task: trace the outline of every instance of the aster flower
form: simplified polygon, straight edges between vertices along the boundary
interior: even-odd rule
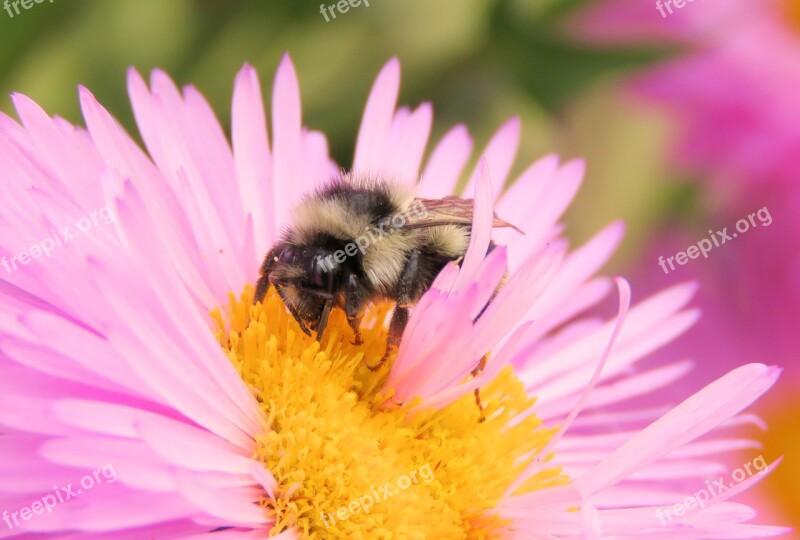
[[[303,128],[297,78],[288,56],[281,62],[274,84],[270,143],[258,79],[250,66],[243,69],[235,82],[230,147],[208,104],[192,86],[180,92],[163,72],[155,71],[149,88],[136,71],[129,74],[129,92],[147,155],[84,88],[80,92],[86,130],[49,116],[24,95],[13,98],[21,122],[0,116],[0,174],[8,209],[2,218],[2,254],[12,266],[0,282],[1,320],[0,508],[9,512],[0,537],[61,538],[630,538],[735,538],[780,534],[783,528],[748,525],[752,510],[728,500],[761,478],[753,475],[692,512],[660,523],[659,507],[679,502],[721,469],[713,457],[753,443],[725,437],[724,428],[752,420],[741,412],[775,382],[779,369],[758,364],[740,367],[670,411],[624,409],[625,399],[676,381],[688,369],[685,362],[633,375],[636,361],[684,331],[697,316],[687,305],[694,287],[681,284],[631,307],[629,286],[618,279],[619,315],[609,322],[579,317],[613,288],[609,279],[593,277],[621,240],[622,226],[615,222],[585,245],[570,252],[557,221],[583,180],[584,164],[548,156],[528,167],[500,198],[519,144],[519,121],[511,119],[490,141],[466,189],[475,193],[475,222],[464,264],[447,266],[415,309],[394,362],[377,372],[365,368],[383,355],[388,305],[375,306],[364,320],[363,344],[355,346],[344,316],[335,314],[321,343],[303,334],[274,293],[251,306],[259,261],[289,217],[293,200],[336,172],[323,134]],[[400,65],[394,59],[381,71],[366,105],[352,168],[418,183],[419,195],[435,198],[451,192],[472,151],[472,141],[462,125],[445,134],[420,172],[432,124],[431,105],[396,109]],[[527,234],[496,233],[500,247],[486,257],[493,207]],[[34,503],[66,489],[71,498],[36,510]],[[482,315],[477,317],[509,268],[509,279]],[[424,471],[405,487],[397,480]],[[471,374],[484,357],[485,370]]]

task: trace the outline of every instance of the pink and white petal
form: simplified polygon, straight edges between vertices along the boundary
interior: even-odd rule
[[[238,73],[234,88],[231,117],[231,134],[236,171],[236,175],[240,188],[241,201],[245,214],[252,216],[254,232],[254,246],[257,253],[265,253],[276,239],[276,226],[272,209],[275,205],[272,171],[272,155],[270,150],[266,116],[259,78],[253,67],[247,64]]]
[[[689,329],[699,317],[699,311],[689,311],[679,313],[663,321],[661,325],[640,336],[621,341],[610,358],[603,376],[604,380],[624,372],[634,363],[640,360],[650,353]],[[587,350],[580,352],[575,349],[576,356],[570,359],[578,362],[572,370],[561,374],[536,386],[535,393],[545,399],[551,399],[556,395],[576,391],[582,387],[581,380],[585,380],[592,369],[590,357]],[[565,358],[562,350],[556,357]],[[598,332],[598,336],[603,334]]]
[[[141,439],[145,442],[167,462],[187,468],[201,470],[219,470],[242,475],[249,472],[250,462],[247,456],[251,455],[252,449],[238,447],[203,430],[186,423],[182,419],[172,418],[137,408],[110,403],[94,402],[81,399],[65,399],[52,404],[51,412],[65,424],[100,434],[131,439]],[[179,445],[189,445],[192,449],[183,448]],[[174,461],[169,460],[174,455]]]
[[[185,131],[193,159],[197,163],[202,175],[209,197],[213,200],[220,215],[220,221],[228,232],[235,251],[230,254],[242,253],[241,230],[245,217],[236,170],[231,148],[224,131],[206,98],[194,87],[190,85],[184,88]]]
[[[691,371],[693,364],[689,361],[683,361],[654,369],[628,377],[607,382],[594,391],[587,402],[585,410],[589,410],[604,407],[622,402],[637,396],[644,395],[671,384],[679,380]],[[544,419],[557,419],[570,411],[572,400],[568,397],[573,394],[566,389],[563,394],[538,400],[537,414]]]
[[[632,308],[628,322],[622,331],[618,348],[624,352],[626,347],[631,344],[635,346],[651,344],[660,339],[665,339],[666,335],[685,330],[696,314],[692,311],[674,313],[687,303],[696,288],[690,285],[678,285],[651,297]],[[580,339],[568,344],[559,351],[547,350],[547,357],[540,356],[541,352],[535,351],[521,367],[520,376],[525,382],[530,377],[542,384],[552,378],[569,372],[580,366],[587,371],[592,369],[592,353],[605,344],[614,321],[610,321]],[[639,359],[635,355],[636,347],[631,347],[626,354],[625,359],[630,362]],[[623,361],[618,352],[614,354],[620,359],[611,362],[619,368]],[[528,366],[536,366],[536,377],[527,372]],[[664,325],[669,320],[671,325]]]
[[[273,144],[273,173],[274,205],[272,209],[275,215],[275,223],[279,229],[287,225],[290,210],[313,185],[304,174],[302,128],[302,115],[299,86],[296,71],[289,55],[285,53],[278,67],[273,87],[272,106],[273,130],[272,136]]]
[[[159,93],[151,95],[143,79],[134,71],[129,71],[129,92],[139,130],[146,145],[163,178],[171,188],[175,196],[185,202],[180,206],[187,218],[200,256],[204,259],[219,304],[223,303],[224,294],[230,290],[238,290],[244,285],[244,274],[240,262],[230,256],[234,253],[229,232],[224,229],[218,213],[204,185],[197,167],[189,154],[186,143],[177,125],[178,120],[169,121],[177,114],[167,109],[165,102],[173,102],[175,107],[179,106],[180,96],[172,83],[161,77],[153,78],[159,82]]]
[[[393,387],[397,389],[396,397],[402,395],[409,399],[417,394],[424,399],[439,393],[451,386],[457,384],[476,367],[481,357],[502,341],[517,325],[527,303],[523,299],[535,300],[550,278],[560,259],[559,251],[544,254],[512,277],[473,326],[471,315],[476,297],[480,296],[475,282],[456,294],[438,298],[440,302],[437,307],[450,313],[446,317],[448,328],[430,328],[429,322],[425,327],[425,332],[420,334],[416,347],[412,345],[408,350],[414,351],[414,358],[421,358],[405,380]],[[425,311],[425,319],[436,316],[436,311],[430,306]],[[450,362],[442,362],[440,358],[451,358]],[[417,392],[411,396],[410,388]]]
[[[186,500],[190,501],[210,515],[229,523],[243,526],[264,527],[271,523],[266,511],[258,503],[258,497],[245,488],[212,489],[197,480],[192,473],[178,473],[178,484],[180,492]]]
[[[382,69],[375,82],[368,98],[358,135],[353,165],[353,170],[357,172],[372,172],[379,171],[388,150],[387,146],[394,117],[400,85],[400,65],[397,58],[392,58]]]
[[[209,106],[197,91],[188,90],[185,101],[172,81],[163,71],[155,70],[151,77],[151,102],[160,116],[159,134],[162,147],[166,148],[165,162],[158,165],[162,173],[172,179],[181,197],[191,197],[196,205],[183,205],[194,224],[194,230],[207,234],[212,246],[223,252],[220,263],[232,289],[243,280],[241,261],[235,254],[241,253],[242,229],[245,220],[235,180],[235,170],[230,148],[222,130]]]
[[[457,125],[445,134],[442,139],[433,151],[426,165],[418,186],[418,193],[421,197],[433,199],[443,198],[454,194],[456,184],[462,172],[471,153],[473,144],[471,136],[465,126]]]
[[[232,474],[249,474],[253,462],[249,457],[252,453],[216,437],[204,430],[179,422],[164,418],[151,417],[136,421],[136,426],[143,441],[161,457],[171,463],[186,469],[202,471],[217,471]]]
[[[615,281],[618,289],[619,297],[618,313],[610,335],[597,364],[578,397],[575,404],[556,432],[547,442],[543,448],[538,449],[535,456],[520,475],[505,491],[506,496],[513,494],[533,472],[540,468],[548,459],[551,452],[563,438],[579,414],[583,409],[592,392],[600,380],[603,370],[618,339],[629,312],[631,293],[629,284],[621,278],[616,278]],[[589,516],[594,517],[594,512],[589,512],[584,517]]]
[[[33,493],[39,497],[44,493],[51,491],[54,484],[65,486],[69,483],[80,479],[80,470],[63,464],[44,462],[39,455],[40,447],[50,439],[43,435],[14,432],[6,432],[0,439],[0,449],[4,458],[0,465],[0,492],[5,497],[17,497],[17,494],[26,494],[20,498],[29,498]]]
[[[54,375],[14,363],[7,358],[0,357],[0,388],[2,392],[2,399],[28,399],[33,403],[44,406],[57,400],[82,395],[89,399],[112,401],[123,400],[139,407],[146,407],[154,411],[158,408],[155,404],[135,399],[135,393],[119,393],[120,388],[114,388],[88,376],[78,381],[66,380],[56,368]],[[12,417],[19,411],[11,409],[2,409],[9,412],[1,417],[8,422],[6,426],[18,421]],[[63,358],[50,352],[50,360],[57,360],[53,363],[62,365],[72,361],[68,358]],[[51,412],[42,410],[38,412],[50,415],[49,420],[52,425],[58,420]],[[47,349],[39,345],[41,351]],[[31,345],[26,351],[33,350]]]
[[[538,249],[543,242],[550,236],[550,232],[577,193],[583,180],[585,172],[585,164],[583,160],[574,160],[563,165],[556,175],[544,187],[537,200],[537,212],[527,212],[527,218],[520,222],[515,224],[525,232],[524,236],[511,238],[516,241],[509,245],[517,250],[517,246],[525,246],[529,249]]]
[[[620,222],[615,222],[603,229],[584,245],[566,256],[558,275],[551,285],[543,294],[538,303],[529,311],[528,316],[537,320],[544,321],[548,314],[566,301],[572,293],[585,283],[605,264],[616,250],[620,243],[624,234],[624,224]]]
[[[165,540],[185,539],[194,533],[199,533],[196,537],[211,538],[202,532],[207,531],[208,527],[197,523],[191,520],[177,521],[165,522],[150,526],[144,527],[129,528],[125,530],[117,530],[107,533],[87,533],[83,532],[75,534],[69,533],[52,536],[53,539],[64,540],[139,540],[146,538]],[[51,536],[40,536],[41,540],[49,540]],[[258,531],[257,532],[263,536],[263,531]]]
[[[250,530],[252,531],[237,529],[223,531],[214,531],[189,537],[185,537],[189,540],[263,540],[265,536],[264,530]],[[270,540],[299,540],[301,537],[299,532],[295,529],[291,529],[274,536],[269,536]]]
[[[630,441],[618,449],[586,474],[575,480],[575,485],[583,492],[590,495],[616,483],[646,465],[701,436],[743,410],[774,384],[780,373],[780,369],[759,364],[749,364],[733,371],[711,384],[679,405],[663,417],[646,428]]]
[[[40,311],[31,311],[20,318],[21,323],[38,338],[49,345],[42,353],[56,354],[56,358],[68,358],[80,367],[133,393],[150,397],[154,395],[147,387],[144,381],[137,377],[135,371],[119,361],[113,349],[107,341],[83,326],[54,314]],[[19,350],[24,354],[32,352],[30,347],[15,347],[10,342],[5,350],[13,359],[15,350]],[[53,359],[41,358],[41,365],[51,364]],[[89,378],[90,383],[97,378]],[[38,360],[33,356],[32,361]]]
[[[452,290],[456,290],[472,282],[478,268],[485,257],[490,244],[491,238],[493,215],[493,202],[491,182],[487,160],[482,159],[479,165],[479,173],[475,185],[475,192],[473,208],[473,220],[469,244],[457,279]]]
[[[210,289],[210,278],[191,230],[190,225],[174,193],[163,181],[155,167],[117,122],[102,107],[86,89],[81,88],[81,104],[84,116],[94,143],[103,157],[106,166],[118,172],[118,177],[129,179],[142,191],[148,201],[147,211],[151,219],[158,219],[163,224],[156,231],[157,237],[163,244],[163,251],[173,259],[172,263],[186,285],[209,310],[219,302]]]
[[[557,155],[549,155],[541,158],[532,164],[514,181],[506,192],[499,195],[496,207],[497,213],[504,219],[514,224],[522,223],[527,217],[533,208],[538,208],[541,195],[545,188],[557,175],[560,161]],[[503,242],[514,231],[496,230],[498,242]]]
[[[605,228],[585,245],[566,256],[565,260],[557,275],[539,300],[526,314],[526,318],[540,321],[536,332],[531,338],[542,337],[553,329],[601,300],[609,289],[611,283],[602,279],[587,283],[588,279],[592,276],[606,263],[621,241],[625,226],[619,221]]]
[[[112,292],[104,297],[120,302],[117,308],[139,312],[133,306],[140,303],[142,311],[158,322],[146,330],[139,328],[140,336],[151,333],[154,341],[161,342],[166,349],[161,351],[173,350],[176,356],[168,366],[177,374],[182,367],[188,371],[180,378],[193,379],[199,388],[205,387],[209,392],[222,392],[238,411],[234,413],[253,433],[259,429],[261,415],[255,402],[218,347],[208,330],[209,319],[196,311],[189,296],[168,272],[164,272],[161,264],[149,268],[150,283],[139,295],[131,296]],[[132,248],[142,247],[146,249],[149,240],[147,222],[140,220],[134,225],[137,206],[143,204],[132,188],[127,199],[130,204],[118,204],[119,221],[123,225],[130,220]],[[97,267],[102,277],[95,282],[113,290],[113,282],[135,279],[121,268],[101,270]],[[174,329],[172,340],[166,339],[164,332]],[[131,290],[141,289],[141,285],[130,281]],[[164,300],[152,297],[160,294]],[[184,366],[180,365],[183,360],[189,363]],[[121,329],[124,334],[128,331],[126,327]]]
[[[20,524],[19,531],[46,532],[58,532],[76,530],[90,532],[117,531],[135,527],[154,526],[164,522],[188,519],[200,513],[199,509],[190,502],[173,494],[163,494],[128,488],[118,483],[96,485],[92,489],[69,501],[70,504],[50,514],[43,514],[35,519]]]
[[[548,249],[531,257],[528,262],[515,272],[488,307],[481,318],[476,322],[474,334],[470,341],[475,343],[473,351],[485,351],[495,346],[521,323],[525,314],[552,282],[563,259],[564,245],[553,245]]]
[[[392,151],[386,157],[385,163],[381,170],[389,174],[399,182],[411,186],[416,184],[424,152],[431,132],[433,113],[430,103],[423,103],[413,112],[399,129],[397,134],[390,137],[391,142],[390,147]]]
[[[305,171],[305,175],[311,180],[322,183],[329,180],[339,175],[338,167],[329,157],[328,141],[323,132],[304,130],[303,135],[303,147]]]
[[[480,157],[477,165],[466,186],[464,193],[470,194],[475,190],[475,186],[481,173],[482,161],[486,160],[492,182],[492,191],[496,196],[502,193],[517,154],[520,141],[521,124],[519,117],[514,117],[505,122],[492,137]]]
[[[37,151],[49,168],[60,180],[61,185],[70,192],[72,201],[80,207],[86,209],[96,209],[103,205],[96,187],[96,181],[100,163],[96,153],[90,154],[92,159],[88,161],[78,157],[87,154],[80,151],[80,145],[66,137],[58,126],[35,102],[21,94],[13,94],[12,99],[18,114]]]

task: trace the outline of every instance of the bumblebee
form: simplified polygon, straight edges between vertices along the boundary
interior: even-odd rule
[[[377,369],[399,344],[412,308],[428,289],[444,266],[463,257],[469,244],[472,222],[473,200],[456,197],[437,199],[416,198],[409,188],[392,180],[344,174],[315,192],[304,197],[293,212],[291,223],[280,240],[267,254],[261,267],[254,302],[262,301],[271,284],[302,329],[308,336],[314,331],[318,340],[322,339],[332,308],[343,309],[355,336],[354,344],[361,344],[360,323],[366,307],[376,301],[388,300],[395,303],[389,327],[386,353],[380,363],[371,369]],[[514,227],[495,216],[493,227]]]

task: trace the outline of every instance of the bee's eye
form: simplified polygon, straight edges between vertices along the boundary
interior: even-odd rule
[[[288,248],[283,250],[280,254],[279,258],[282,263],[288,264],[293,262],[295,258],[295,254],[293,249]]]
[[[320,268],[318,264],[314,264],[314,268],[311,272],[311,282],[316,287],[322,288],[325,283],[323,279],[324,277],[322,274],[322,268]]]
[[[328,270],[324,265],[325,265],[324,261],[319,257],[315,259],[311,272],[310,280],[313,285],[321,289],[327,288],[329,281],[329,276],[326,275]]]

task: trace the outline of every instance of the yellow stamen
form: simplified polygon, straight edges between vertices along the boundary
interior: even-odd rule
[[[321,344],[301,331],[272,290],[263,303],[252,307],[253,289],[249,286],[239,298],[230,295],[229,322],[224,322],[222,312],[215,309],[216,335],[223,349],[262,407],[269,422],[257,439],[256,457],[278,480],[280,492],[276,499],[264,498],[261,505],[277,520],[272,535],[297,526],[310,539],[409,538],[483,539],[497,537],[499,528],[507,525],[492,512],[503,493],[529,462],[533,453],[545,445],[555,430],[543,428],[531,409],[535,400],[526,395],[523,386],[508,367],[481,390],[482,414],[471,392],[442,410],[420,410],[409,414],[411,403],[395,404],[384,385],[390,362],[376,373],[367,369],[383,356],[386,340],[385,322],[390,305],[380,306],[367,313],[362,331],[364,344],[352,346],[353,335],[342,312],[333,312]],[[540,471],[519,488],[518,493],[569,483],[558,467]]]

